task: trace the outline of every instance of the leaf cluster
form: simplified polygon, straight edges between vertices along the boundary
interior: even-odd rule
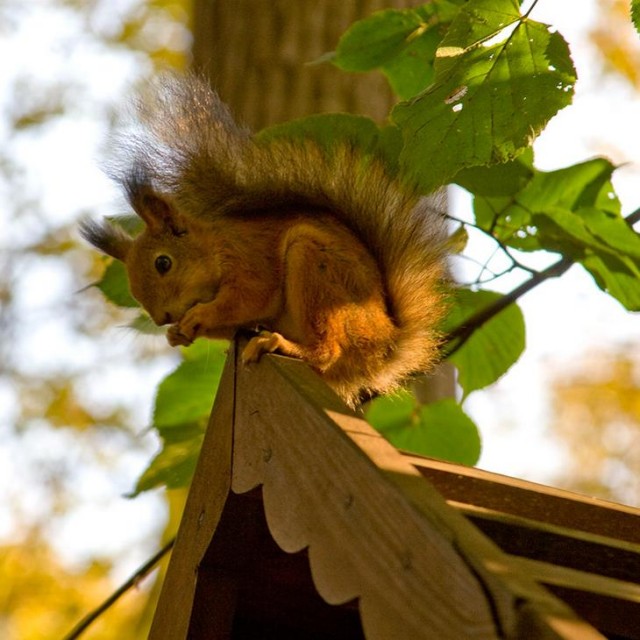
[[[258,134],[264,139],[283,136],[313,138],[330,149],[332,140],[343,138],[383,159],[391,170],[425,194],[455,183],[473,196],[473,221],[461,221],[452,216],[452,245],[461,246],[470,230],[488,237],[508,263],[507,270],[524,273],[525,281],[508,294],[499,294],[487,288],[495,276],[457,287],[452,293],[452,310],[443,329],[447,337],[445,354],[456,367],[463,400],[472,392],[494,383],[517,361],[525,347],[525,323],[516,299],[548,278],[559,276],[575,263],[588,272],[598,287],[630,310],[640,310],[640,239],[630,223],[622,217],[620,203],[611,184],[612,164],[601,157],[548,173],[535,168],[531,144],[553,116],[571,102],[577,77],[568,46],[560,32],[531,18],[538,0],[523,14],[518,0],[436,0],[413,9],[381,11],[353,25],[343,36],[334,52],[322,58],[349,72],[382,71],[401,100],[390,113],[389,124],[381,128],[365,117],[342,115],[315,116],[268,129]],[[206,349],[197,344],[185,352],[185,361],[159,388],[154,420],[165,446],[139,482],[138,491],[162,484],[175,487],[188,481],[198,450],[222,356],[218,345]],[[479,431],[457,402],[450,399],[423,406],[409,393],[372,402],[368,417],[396,446],[473,465],[480,455]],[[108,268],[99,288],[114,302],[128,307],[132,302],[116,265]],[[558,260],[540,272],[526,265],[526,255],[541,252],[555,254]],[[633,20],[638,27],[638,2],[633,2]]]

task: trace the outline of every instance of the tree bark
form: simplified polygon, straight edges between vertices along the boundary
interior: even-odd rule
[[[193,15],[193,68],[207,77],[225,101],[230,105],[237,118],[254,129],[314,113],[343,112],[366,115],[381,123],[396,100],[381,73],[347,74],[327,63],[313,64],[321,56],[335,49],[339,38],[352,23],[378,10],[391,7],[402,8],[418,4],[415,0],[195,0]]]

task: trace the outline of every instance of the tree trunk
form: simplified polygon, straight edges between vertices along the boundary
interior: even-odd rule
[[[353,74],[344,73],[328,63],[312,64],[321,56],[335,49],[339,38],[352,23],[378,10],[391,7],[402,8],[418,4],[415,0],[195,0],[193,20],[193,67],[208,78],[239,119],[254,129],[314,113],[343,112],[367,115],[377,121],[383,121],[395,99],[381,73]]]

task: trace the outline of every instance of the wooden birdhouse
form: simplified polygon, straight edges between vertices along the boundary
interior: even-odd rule
[[[409,455],[396,450],[360,417],[348,409],[304,363],[278,356],[265,356],[258,365],[238,366],[232,349],[220,385],[151,632],[151,640],[206,639],[268,640],[363,639],[372,640],[547,639],[640,638],[640,511],[469,468]]]

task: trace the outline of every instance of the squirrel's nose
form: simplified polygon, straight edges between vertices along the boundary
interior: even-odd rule
[[[170,312],[166,312],[158,311],[157,313],[151,314],[152,318],[154,322],[157,326],[161,326],[173,323],[173,318]]]

